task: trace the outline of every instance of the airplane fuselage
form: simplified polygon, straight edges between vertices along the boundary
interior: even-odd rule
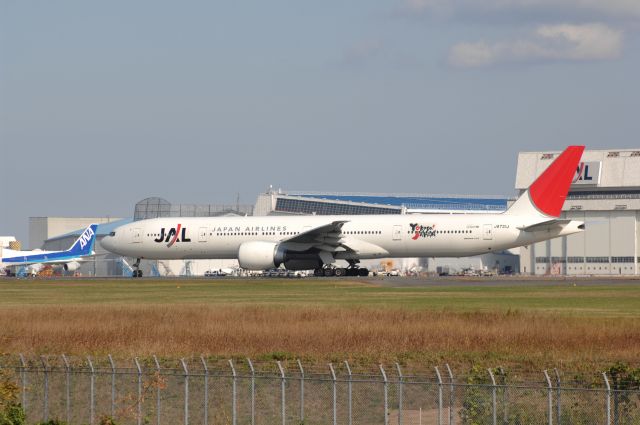
[[[238,251],[243,243],[252,241],[269,242],[284,244],[293,251],[305,251],[305,244],[287,241],[295,236],[328,223],[344,221],[340,234],[335,236],[352,249],[333,253],[335,259],[361,259],[413,257],[458,257],[476,255],[520,246],[579,231],[577,227],[580,223],[553,231],[527,232],[519,229],[529,224],[520,217],[503,214],[408,214],[404,215],[316,216],[217,217],[213,218],[161,218],[138,221],[119,228],[115,235],[106,237],[102,242],[106,249],[121,255],[147,259],[229,259],[238,258]]]

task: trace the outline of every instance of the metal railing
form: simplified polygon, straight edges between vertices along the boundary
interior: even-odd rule
[[[159,359],[155,357],[116,362],[111,355],[104,358],[56,356],[29,358],[22,356],[1,358],[0,371],[17,385],[17,400],[25,409],[29,423],[58,419],[70,424],[98,424],[108,416],[120,424],[316,424],[452,425],[457,424],[640,424],[640,389],[625,386],[605,373],[583,376],[563,375],[556,370],[523,377],[510,376],[502,369],[475,370],[456,376],[448,365],[418,372],[408,372],[400,364],[378,365],[377,370],[353,366],[346,361],[305,367],[301,361],[256,362],[249,359],[220,361],[202,357],[176,360]]]

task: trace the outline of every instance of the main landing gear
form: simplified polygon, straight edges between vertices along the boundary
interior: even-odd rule
[[[140,263],[141,259],[139,258],[137,258],[135,263],[132,265],[133,269],[132,276],[134,278],[140,278],[144,275],[143,274],[142,270],[140,270]]]
[[[314,276],[319,277],[333,277],[331,276],[340,277],[346,276],[349,277],[354,277],[356,276],[365,277],[369,275],[369,270],[366,268],[361,268],[354,264],[352,264],[346,268],[342,268],[330,266],[325,266],[314,270]]]

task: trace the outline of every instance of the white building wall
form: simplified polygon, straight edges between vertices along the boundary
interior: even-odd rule
[[[593,211],[595,212],[586,212],[585,217],[586,224],[585,239],[586,274],[610,274],[610,269],[609,261],[610,253],[610,222],[611,212]],[[607,262],[598,262],[602,259],[604,261],[605,257]]]
[[[611,239],[610,238],[611,254],[611,273],[621,275],[635,273],[635,265],[636,225],[636,211],[612,211],[610,231]]]
[[[567,275],[585,275],[586,265],[584,261],[585,256],[586,232],[580,232],[563,238],[566,242],[565,246],[567,259]],[[585,213],[581,212],[571,211],[564,214],[564,217],[573,220],[585,221]]]

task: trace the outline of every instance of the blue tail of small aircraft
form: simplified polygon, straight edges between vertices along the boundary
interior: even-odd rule
[[[73,255],[81,256],[92,255],[94,246],[96,238],[97,224],[93,224],[88,227],[74,243],[71,248],[66,252]]]

